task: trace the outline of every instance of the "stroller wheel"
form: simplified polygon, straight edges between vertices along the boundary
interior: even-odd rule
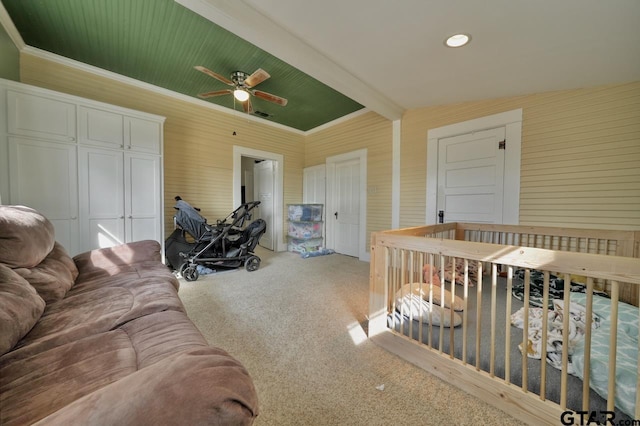
[[[197,270],[196,265],[192,265],[184,264],[187,266],[182,268],[181,274],[185,279],[186,281],[190,282],[198,280],[199,274]]]
[[[258,256],[252,255],[246,260],[245,265],[246,270],[250,272],[256,271],[259,268],[261,260]]]

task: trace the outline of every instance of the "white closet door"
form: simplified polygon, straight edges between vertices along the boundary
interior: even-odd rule
[[[120,244],[125,243],[124,214],[124,164],[122,152],[83,147],[80,151],[80,187],[82,238],[86,250],[109,247]]]
[[[126,224],[126,242],[152,239],[161,242],[161,207],[160,158],[156,156],[132,153],[126,153],[124,176]]]
[[[78,224],[77,171],[76,160],[76,146],[67,144],[32,140],[23,138],[9,137],[9,151],[10,199],[5,201],[8,204],[28,206],[37,210],[48,218],[55,227],[55,239],[66,248],[70,255],[79,253]]]
[[[160,142],[162,138],[162,126],[160,122],[131,117],[125,117],[125,148],[134,151],[155,154],[161,154],[160,149]]]
[[[70,142],[76,141],[76,108],[74,104],[46,97],[16,92],[9,90],[7,94],[8,117],[7,115],[8,133],[55,141]]]
[[[79,123],[80,135],[79,139],[81,144],[92,145],[100,147],[120,149],[124,148],[124,141],[123,118],[122,114],[89,107],[80,107],[79,112]]]

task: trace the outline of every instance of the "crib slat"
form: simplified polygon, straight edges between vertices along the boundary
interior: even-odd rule
[[[481,367],[480,366],[480,338],[481,334],[482,312],[482,303],[483,263],[479,261],[477,263],[478,267],[477,288],[477,307],[476,305],[477,312],[476,339],[475,356],[476,362],[476,370],[480,371]]]
[[[455,276],[452,282],[450,294],[451,295],[449,303],[450,309],[450,324],[449,331],[450,353],[450,358],[454,359],[455,350],[454,327],[454,309],[453,309],[455,298],[455,290],[456,286],[455,281]],[[442,298],[444,302],[445,295],[443,293]]]
[[[619,293],[619,285],[618,281],[611,281],[611,304],[610,323],[611,335],[610,333],[609,362],[608,393],[607,400],[607,411],[614,411],[615,401],[615,388],[616,366],[617,344],[618,307]]]
[[[635,419],[640,419],[640,371],[637,376],[636,389],[635,415]],[[640,366],[640,339],[638,339],[638,360],[637,365]],[[640,320],[640,292],[638,292],[638,299],[637,301],[639,313],[639,322]],[[637,325],[640,326],[640,324]]]
[[[497,293],[496,295],[497,287],[497,265],[494,263],[492,263],[491,304],[491,320],[490,339],[491,343],[490,358],[490,370],[489,372],[491,377],[495,377],[495,364],[496,326],[496,313]]]
[[[522,390],[526,393],[528,390],[528,358],[527,354],[528,342],[529,314],[530,290],[530,281],[531,269],[525,269],[524,288],[524,301],[523,324],[522,351]]]
[[[511,321],[512,299],[513,275],[513,267],[508,265],[507,272],[506,306],[505,331],[505,381],[507,384],[511,383],[510,379],[511,353]]]
[[[591,349],[593,310],[593,293],[594,285],[593,278],[589,277],[587,280],[587,287],[586,292],[587,296],[586,305],[586,313],[587,325],[584,338],[584,359],[583,382],[583,400],[582,402],[583,410],[589,410],[590,376],[590,367]]]
[[[561,384],[560,403],[561,409],[566,409],[567,405],[567,397],[568,389],[567,391],[568,377],[568,355],[569,341],[568,339],[569,333],[565,332],[562,337],[563,344],[562,357]],[[563,315],[563,330],[570,330],[570,317],[569,313],[570,307],[570,274],[564,274],[564,292]]]
[[[432,348],[433,323],[432,318],[433,320],[432,311],[429,313],[428,336],[428,344],[429,348]],[[432,303],[433,299],[432,297],[433,293],[433,274],[428,274],[430,275],[429,280],[429,302]],[[429,256],[429,265],[435,265],[435,259],[434,255],[430,253]]]
[[[422,266],[425,265],[425,253],[419,251],[418,256],[418,284],[422,287],[424,283],[424,275],[422,272]],[[418,339],[421,343],[423,340],[423,322],[422,320],[424,313],[421,309],[420,313],[421,319],[418,325]]]
[[[408,267],[407,262],[406,250],[401,249],[400,254],[400,280],[399,285],[401,289],[405,283],[409,283],[407,276]],[[407,323],[409,336],[413,336],[413,329],[414,309],[410,309],[408,315],[408,319]],[[410,296],[412,293],[412,285],[410,285],[409,292]]]
[[[543,302],[542,333],[542,339],[541,364],[541,373],[540,396],[541,400],[546,400],[546,386],[547,364],[546,360],[547,354],[548,326],[548,305],[549,297],[550,273],[544,270]]]
[[[468,294],[469,284],[468,269],[469,263],[468,259],[464,259],[465,271],[465,275],[463,291],[463,300],[464,308],[463,312],[462,331],[463,336],[462,345],[462,360],[463,364],[467,364],[467,337],[468,333],[467,329],[468,317]]]

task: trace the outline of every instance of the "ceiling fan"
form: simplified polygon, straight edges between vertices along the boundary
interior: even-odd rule
[[[259,98],[285,107],[288,101],[287,99],[252,88],[271,77],[266,71],[259,69],[250,75],[241,71],[234,71],[231,75],[229,79],[202,66],[195,66],[194,68],[228,85],[233,87],[233,89],[229,89],[207,92],[198,94],[199,97],[204,99],[217,96],[232,94],[242,105],[245,112],[249,113],[253,113],[253,108],[250,100],[250,96],[254,96]]]

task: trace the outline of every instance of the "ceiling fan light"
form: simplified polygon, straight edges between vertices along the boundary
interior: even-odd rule
[[[461,47],[469,43],[471,39],[471,36],[467,34],[456,34],[449,37],[445,40],[445,45],[452,48]]]
[[[236,99],[241,102],[244,102],[248,100],[250,95],[249,94],[247,91],[241,89],[237,89],[235,90],[234,90],[233,94]]]

